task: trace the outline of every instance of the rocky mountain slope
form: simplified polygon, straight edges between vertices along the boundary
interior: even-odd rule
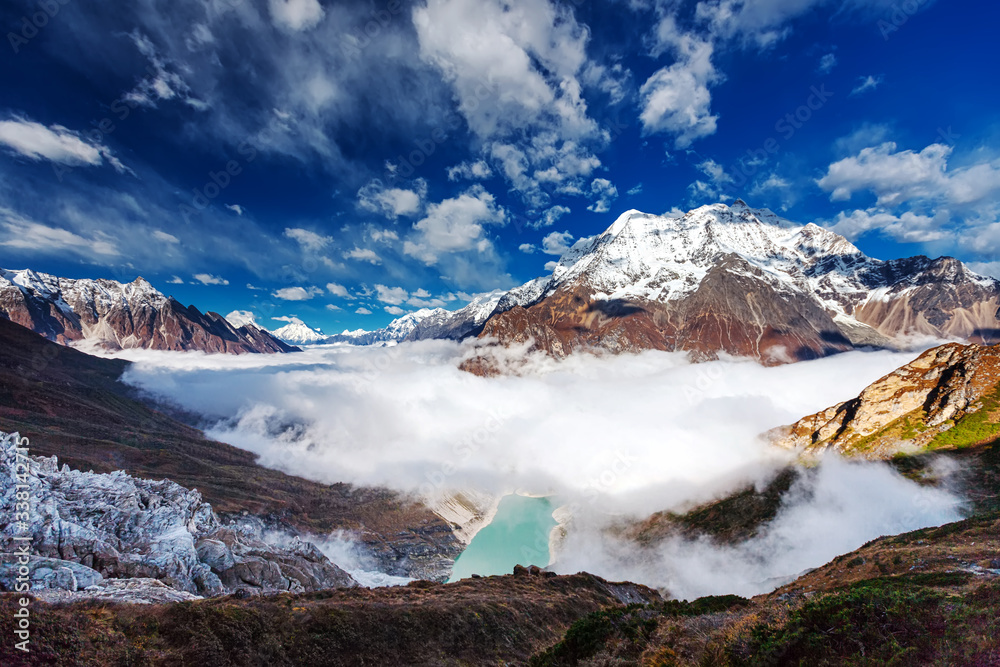
[[[845,455],[876,459],[886,459],[901,454],[910,454],[929,449],[948,449],[966,447],[991,441],[1000,435],[1000,346],[947,344],[927,351],[915,360],[872,384],[857,397],[769,433],[767,437],[779,446],[814,455],[830,449]]]
[[[852,665],[863,664],[940,665],[1000,665],[1000,646],[994,638],[1000,630],[1000,465],[1000,439],[984,444],[893,458],[892,465],[909,478],[922,484],[956,483],[956,474],[968,502],[969,519],[878,539],[788,581],[774,591],[748,600],[732,596],[702,598],[690,603],[673,601],[602,610],[581,619],[556,643],[527,663],[535,667],[572,664],[713,665]],[[727,548],[766,530],[785,500],[796,502],[795,484],[815,472],[815,468],[790,465],[761,489],[753,485],[682,513],[660,513],[619,529],[620,535],[634,541],[636,557],[668,540],[681,537]]]
[[[626,212],[599,236],[578,241],[560,260],[551,275],[534,280],[503,295],[480,335],[507,345],[527,342],[558,357],[577,349],[594,348],[618,353],[651,349],[689,351],[695,358],[709,358],[721,353],[752,357],[769,364],[797,361],[864,346],[894,346],[913,336],[966,339],[977,342],[1000,341],[1000,282],[974,274],[952,257],[933,260],[924,257],[887,261],[867,257],[844,238],[814,224],[801,225],[785,221],[766,209],[752,209],[739,199],[731,207],[721,204],[701,207],[679,217],[649,215],[638,211]]]
[[[995,638],[1000,631],[1000,539],[1000,514],[994,513],[939,527],[876,540],[853,552],[839,557],[774,592],[748,600],[732,596],[703,598],[695,601],[636,605],[593,613],[574,624],[559,642],[529,660],[531,667],[566,665],[716,665],[722,667],[781,665],[995,665],[1000,663],[1000,647]]]
[[[0,433],[0,515],[0,588],[13,591],[19,568],[16,537],[31,536],[30,583],[33,589],[60,589],[74,592],[99,585],[106,579],[156,579],[174,589],[204,596],[221,595],[242,591],[256,594],[286,591],[303,592],[358,585],[313,544],[291,537],[285,547],[264,540],[264,522],[243,518],[224,523],[197,491],[188,490],[169,480],[153,481],[135,478],[121,471],[103,474],[60,467],[56,457],[17,457],[20,434]],[[18,462],[31,468],[24,478],[33,508],[23,526],[14,522],[18,475]]]
[[[0,269],[0,316],[30,329],[56,342],[64,343],[87,340],[109,349],[142,348],[164,350],[199,350],[207,352],[242,353],[252,352],[269,353],[295,351],[293,347],[273,337],[265,330],[249,326],[234,327],[222,316],[214,312],[202,313],[193,306],[184,306],[171,297],[166,297],[141,277],[127,285],[109,280],[67,279],[28,270],[12,271]]]
[[[30,438],[34,455],[55,456],[74,469],[108,474],[120,470],[132,476],[152,480],[169,479],[188,489],[197,489],[224,521],[241,517],[246,512],[260,518],[268,529],[305,536],[344,531],[372,558],[374,568],[395,576],[446,580],[461,547],[451,527],[426,507],[385,489],[355,487],[345,484],[318,484],[257,465],[255,454],[206,438],[200,431],[139,400],[134,391],[118,380],[129,364],[123,360],[98,358],[52,342],[16,324],[0,318],[0,431],[17,432]]]

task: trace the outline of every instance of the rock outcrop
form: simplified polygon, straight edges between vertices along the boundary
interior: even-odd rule
[[[855,398],[805,418],[792,425],[773,430],[767,436],[775,445],[813,455],[831,449],[845,455],[884,460],[900,453],[910,454],[929,448],[965,447],[990,441],[1000,434],[1000,346],[961,345],[956,343],[934,348],[920,355],[917,359],[873,383]]]
[[[249,517],[224,524],[197,491],[186,489],[168,480],[154,481],[133,478],[120,470],[106,475],[60,467],[56,458],[30,457],[30,473],[26,475],[31,508],[28,521],[14,523],[18,473],[17,434],[0,434],[0,553],[0,587],[11,591],[18,572],[16,537],[31,535],[30,576],[32,588],[76,591],[95,586],[108,579],[156,579],[176,590],[204,596],[244,591],[255,594],[285,591],[304,592],[357,585],[351,577],[328,559],[314,545],[293,537],[281,546],[265,539],[264,522]]]
[[[175,589],[156,579],[144,578],[134,578],[130,579],[108,579],[74,591],[62,588],[33,589],[32,596],[37,600],[51,604],[60,603],[64,604],[90,600],[112,602],[132,605],[137,604],[163,604],[203,599],[203,597]]]
[[[277,339],[262,329],[250,325],[235,327],[222,316],[213,312],[202,313],[193,306],[184,306],[172,297],[166,297],[141,277],[126,285],[110,280],[67,279],[28,270],[10,271],[0,269],[0,316],[62,344],[86,340],[108,349],[197,350],[214,353],[266,353],[291,352],[297,349]]]

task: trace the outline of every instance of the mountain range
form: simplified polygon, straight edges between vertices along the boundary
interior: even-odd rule
[[[512,574],[438,585],[460,550],[452,524],[386,490],[315,484],[258,466],[253,455],[217,442],[134,399],[118,378],[128,364],[56,345],[16,324],[0,319],[0,431],[30,434],[39,476],[31,488],[41,502],[30,565],[35,607],[42,631],[27,664],[53,664],[72,646],[79,664],[356,664],[359,659],[376,664],[749,664],[995,664],[1000,598],[1000,398],[1000,348],[947,343],[871,385],[857,398],[786,428],[797,440],[783,446],[837,447],[849,457],[886,458],[901,472],[928,484],[939,484],[940,471],[961,466],[970,504],[968,520],[881,538],[751,600],[727,595],[681,603],[633,583],[610,583],[585,573],[567,576],[517,566]],[[622,530],[638,557],[676,535],[734,546],[765,529],[810,467],[793,465],[761,490],[752,486],[682,513],[663,512]],[[382,568],[425,580],[390,589],[364,590],[310,543],[308,536],[345,528],[358,536]],[[16,596],[0,594],[0,617],[13,618]],[[10,559],[0,565],[0,588],[10,588]],[[14,494],[0,492],[0,504],[9,511]],[[276,529],[291,534],[291,541],[274,541]],[[10,471],[9,441],[2,463]]]
[[[202,313],[193,306],[184,306],[172,297],[165,296],[140,276],[127,285],[112,280],[68,279],[28,270],[12,271],[0,269],[0,316],[34,331],[53,341],[65,344],[77,341],[88,341],[107,349],[196,350],[225,353],[266,353],[289,352],[297,350],[259,327],[231,325],[223,316],[213,312]]]
[[[731,206],[720,204],[702,207],[681,215],[652,215],[632,210],[623,214],[602,234],[578,241],[560,260],[550,275],[533,280],[503,295],[479,336],[507,345],[528,342],[558,358],[578,349],[594,348],[617,353],[649,349],[689,351],[695,359],[713,358],[721,353],[755,358],[766,364],[793,362],[862,347],[897,347],[913,336],[992,343],[1000,339],[1000,281],[975,274],[956,259],[917,257],[887,261],[870,258],[843,237],[815,224],[801,225],[782,219],[767,209],[752,209],[739,199]]]
[[[478,295],[462,308],[454,311],[441,308],[424,308],[397,318],[384,328],[373,331],[360,330],[348,331],[326,338],[325,342],[364,345],[433,339],[461,340],[480,333],[485,323],[495,310],[498,303],[506,293],[502,289]]]
[[[885,261],[868,257],[841,235],[812,223],[800,225],[738,200],[731,206],[715,203],[678,215],[652,215],[633,210],[623,214],[600,235],[580,240],[561,257],[552,272],[513,289],[480,294],[461,310],[423,309],[401,316],[382,329],[346,331],[328,336],[295,317],[282,317],[287,324],[271,332],[255,322],[249,311],[235,311],[226,317],[213,312],[203,313],[162,294],[140,277],[128,285],[108,280],[71,280],[34,272],[0,270],[0,315],[59,342],[91,340],[107,348],[196,349],[211,352],[289,352],[299,345],[330,343],[374,345],[431,339],[460,340],[474,336],[503,345],[526,344],[559,358],[585,348],[615,353],[652,349],[688,352],[694,360],[712,359],[721,354],[755,358],[765,364],[789,363],[864,347],[900,348],[917,338],[987,343],[1000,342],[1000,281],[974,273],[957,259],[917,257]],[[483,356],[464,363],[464,369],[485,374],[495,371]]]
[[[765,209],[753,209],[739,199],[730,206],[718,204],[698,208],[681,215],[653,215],[634,210],[624,213],[600,235],[580,240],[562,256],[551,273],[509,290],[481,295],[462,310],[422,309],[402,316],[383,329],[346,331],[321,341],[365,345],[433,338],[461,339],[475,336],[504,345],[525,344],[557,357],[588,348],[615,353],[652,349],[689,352],[696,361],[724,354],[755,358],[765,364],[789,363],[859,348],[901,348],[921,339],[991,343],[1000,341],[1000,281],[974,273],[956,258],[913,257],[886,261],[868,257],[845,238],[818,225],[792,223]],[[465,363],[467,371],[490,373],[489,362],[480,356]],[[305,338],[285,337],[286,342],[308,342]]]

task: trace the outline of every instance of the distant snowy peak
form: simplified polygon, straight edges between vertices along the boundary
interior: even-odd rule
[[[384,328],[373,331],[360,330],[348,331],[326,338],[326,342],[366,345],[396,343],[408,340],[445,339],[458,340],[477,335],[505,293],[502,289],[493,292],[477,295],[464,307],[455,311],[450,311],[443,308],[421,309],[397,318]]]
[[[296,317],[286,317],[282,318],[273,318],[278,320],[288,322],[283,326],[270,332],[272,335],[287,343],[298,345],[312,344],[325,341],[327,337],[321,330],[310,327],[300,319]]]
[[[310,327],[303,320],[293,316],[271,318],[286,323],[285,325],[270,331],[261,326],[256,320],[256,316],[250,311],[242,310],[231,311],[225,318],[235,328],[246,327],[265,332],[274,337],[286,343],[293,345],[304,345],[313,344],[325,341],[328,337],[319,329]]]
[[[403,342],[423,320],[440,314],[450,312],[440,308],[430,309],[424,308],[399,317],[390,322],[386,327],[372,331],[362,330],[348,331],[325,338],[326,342],[333,343],[346,343],[356,345],[371,345]]]
[[[16,271],[0,269],[0,315],[57,342],[89,341],[110,349],[144,348],[166,350],[195,350],[231,353],[260,352],[289,352],[295,349],[275,339],[258,327],[232,324],[220,315],[212,312],[203,313],[193,306],[185,306],[158,291],[141,276],[128,284],[104,279],[67,279],[26,269]]]
[[[442,339],[460,340],[479,333],[483,325],[492,314],[505,293],[502,289],[478,295],[464,307],[456,311],[437,310],[422,318],[407,336],[407,340]]]

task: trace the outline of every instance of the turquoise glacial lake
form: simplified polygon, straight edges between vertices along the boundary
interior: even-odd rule
[[[557,524],[552,515],[555,507],[549,498],[536,498],[509,494],[501,499],[496,515],[490,524],[481,529],[456,561],[450,582],[467,578],[474,574],[485,576],[511,574],[515,565],[546,567],[549,562],[549,534]]]

